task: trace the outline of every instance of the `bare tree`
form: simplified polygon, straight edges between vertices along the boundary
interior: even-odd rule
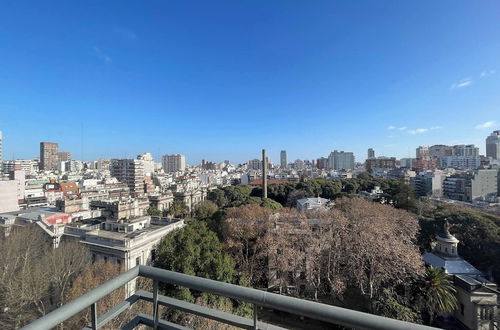
[[[253,283],[257,282],[265,269],[264,259],[266,258],[267,254],[266,248],[262,239],[270,227],[272,220],[271,221],[272,210],[256,205],[246,205],[235,208],[228,209],[223,226],[223,233],[227,250],[233,255],[239,269],[247,274]]]
[[[124,270],[111,262],[100,261],[86,267],[83,272],[79,275],[68,290],[65,296],[64,303],[68,302],[75,299],[119,275]],[[104,328],[111,329],[115,329],[123,327],[131,318],[139,313],[139,311],[151,314],[151,304],[140,301],[134,304],[131,308],[123,312],[107,324]],[[125,286],[114,291],[97,302],[97,312],[98,316],[107,312],[125,299]],[[74,329],[81,328],[91,323],[90,309],[86,309],[65,322],[64,329]],[[138,287],[151,291],[151,281],[138,281]]]
[[[45,236],[32,227],[15,227],[10,235],[0,240],[0,307],[0,328],[18,328],[26,324],[49,311],[49,296],[50,280],[47,269],[43,264],[46,254],[50,252],[51,246]]]

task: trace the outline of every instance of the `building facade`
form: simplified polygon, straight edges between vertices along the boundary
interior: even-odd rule
[[[495,160],[500,160],[500,130],[495,130],[497,131],[492,132],[490,136],[487,137],[486,142],[486,156],[491,158]],[[1,131],[0,133],[0,139],[1,137]],[[1,142],[0,144],[0,149],[1,147]],[[0,154],[0,158],[1,160],[1,156]]]
[[[57,154],[58,162],[67,162],[72,160],[72,156],[71,152],[58,152]]]
[[[383,170],[388,170],[396,168],[396,158],[392,157],[379,157],[377,158],[367,159],[365,163],[365,167],[367,171],[367,172],[371,173],[374,171],[382,169]]]
[[[57,170],[58,152],[58,144],[50,142],[40,142],[40,170],[45,171]]]
[[[171,155],[163,155],[162,160],[163,170],[167,173],[182,171],[184,171],[186,167],[186,163],[185,156],[180,154],[173,154]]]
[[[375,158],[375,153],[374,149],[370,148],[368,150],[367,157],[368,159],[373,158]]]
[[[460,201],[471,202],[479,200],[494,201],[498,196],[498,169],[480,169],[463,173],[462,173],[451,176],[445,179],[443,183],[443,193],[448,198]]]
[[[332,169],[338,170],[347,169],[354,169],[355,162],[355,158],[353,153],[351,152],[347,152],[334,150],[336,151],[332,152],[328,158],[328,167]]]
[[[112,159],[110,167],[111,176],[115,177],[118,181],[128,184],[126,185],[130,188],[130,192],[133,197],[135,197],[143,194],[144,190],[144,174],[143,165],[142,161],[135,159]]]
[[[142,161],[143,163],[144,172],[145,176],[152,176],[154,173],[154,161],[153,157],[151,153],[143,153],[139,155],[138,154],[137,159]]]
[[[282,150],[280,153],[280,167],[283,169],[287,168],[287,154],[285,150]]]

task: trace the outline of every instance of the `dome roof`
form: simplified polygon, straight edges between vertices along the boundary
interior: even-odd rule
[[[446,217],[444,223],[443,228],[443,232],[437,235],[436,238],[441,241],[446,242],[454,243],[458,243],[459,241],[456,237],[452,235],[449,231],[450,226],[447,218]]]

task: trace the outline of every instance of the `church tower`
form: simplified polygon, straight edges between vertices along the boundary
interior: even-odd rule
[[[449,227],[450,227],[449,223],[447,219],[445,219],[443,233],[436,235],[437,243],[435,248],[435,252],[447,257],[452,257],[459,258],[458,254],[457,247],[459,240],[449,232]]]

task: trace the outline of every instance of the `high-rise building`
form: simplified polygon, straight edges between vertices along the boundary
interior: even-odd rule
[[[452,148],[452,156],[465,156],[463,157],[470,156],[475,157],[479,156],[479,148],[475,147],[476,146],[472,144],[470,145],[454,145]]]
[[[143,161],[144,170],[144,174],[147,176],[152,176],[154,173],[154,162],[153,157],[151,153],[143,153],[139,155],[138,154],[137,159]]]
[[[58,152],[57,154],[58,162],[67,162],[72,160],[72,157],[71,152]]]
[[[416,148],[416,158],[419,159],[428,159],[429,157],[429,147],[427,146],[418,146],[420,147]]]
[[[280,167],[283,169],[287,167],[287,155],[286,150],[282,150],[280,154]]]
[[[328,158],[323,157],[316,159],[316,167],[319,169],[324,169],[328,168]]]
[[[497,130],[492,132],[490,136],[487,137],[486,142],[486,156],[489,157],[493,158],[495,160],[500,160],[500,130]],[[1,142],[0,144],[0,160],[1,158]],[[1,131],[0,133],[0,140],[1,138]]]
[[[375,158],[375,153],[374,149],[370,148],[368,149],[368,153],[367,157],[368,159],[373,158]]]
[[[171,172],[184,171],[186,167],[186,165],[185,156],[180,154],[174,154],[170,155],[164,155],[162,158],[162,162],[163,168],[165,172]]]
[[[118,181],[128,184],[126,185],[130,188],[130,192],[133,197],[140,195],[144,192],[144,174],[143,163],[141,160],[133,159],[111,159],[110,170],[111,176],[115,177]]]
[[[4,161],[3,160],[3,138],[2,131],[0,131],[0,162]]]
[[[46,171],[53,170],[57,170],[58,147],[58,143],[46,142],[40,142],[40,170]]]
[[[345,169],[354,169],[354,165],[355,161],[354,154],[351,152],[347,152],[334,150],[336,151],[332,152],[328,158],[328,167],[332,169],[338,170]]]
[[[253,159],[248,161],[248,169],[257,170],[261,170],[262,168],[262,164],[261,160],[257,159]]]
[[[429,148],[429,154],[430,158],[434,161],[438,167],[446,167],[446,157],[452,156],[453,150],[454,149],[450,146],[444,145],[434,145],[430,147]]]

